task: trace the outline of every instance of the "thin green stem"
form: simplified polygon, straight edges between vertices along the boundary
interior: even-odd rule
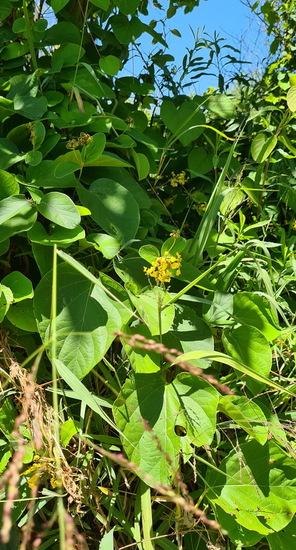
[[[153,526],[152,513],[151,496],[151,492],[150,488],[142,481],[140,481],[141,502],[142,516],[143,542],[142,540],[143,550],[154,550],[155,546],[151,539],[153,536]]]
[[[53,251],[52,287],[51,310],[51,349],[52,371],[52,380],[54,419],[54,432],[55,442],[54,449],[57,471],[61,472],[61,458],[59,450],[60,433],[59,420],[58,386],[58,381],[57,380],[58,374],[56,366],[57,350],[56,342],[57,330],[56,322],[57,312],[57,248],[54,244]],[[57,489],[59,497],[57,503],[59,534],[59,544],[60,550],[66,550],[65,543],[65,513],[63,501],[61,497],[62,492],[62,488],[60,485]]]
[[[168,306],[174,303],[180,298],[189,290],[193,287],[195,286],[203,279],[212,271],[223,261],[225,261],[225,257],[221,257],[219,260],[208,269],[187,285],[180,291],[174,296],[164,305],[162,309],[164,309]]]

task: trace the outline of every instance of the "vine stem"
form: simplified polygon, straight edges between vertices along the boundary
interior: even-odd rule
[[[23,0],[23,10],[26,24],[27,36],[28,43],[32,62],[32,64],[35,72],[36,71],[38,70],[38,66],[36,54],[34,45],[32,37],[32,27],[30,18],[28,10],[28,2],[27,0]]]

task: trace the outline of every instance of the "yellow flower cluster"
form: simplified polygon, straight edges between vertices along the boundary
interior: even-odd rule
[[[170,282],[172,273],[174,270],[176,276],[180,275],[181,271],[180,269],[182,260],[181,256],[177,251],[176,256],[170,256],[169,252],[165,252],[163,256],[159,257],[154,261],[153,260],[151,268],[144,267],[144,271],[147,276],[155,278],[158,282]]]
[[[173,171],[172,174],[172,176],[170,180],[170,183],[172,187],[184,186],[187,180],[185,171],[183,171],[176,175]]]
[[[35,463],[20,475],[27,475],[31,474],[27,482],[29,487],[32,489],[38,484],[39,479],[42,475],[46,473],[50,475],[50,483],[52,488],[55,488],[61,484],[61,480],[60,480],[54,467],[51,463],[54,462],[54,459],[46,458],[41,458],[38,454],[33,459]]]
[[[88,134],[81,132],[79,138],[77,139],[72,139],[67,142],[66,147],[68,149],[76,149],[77,147],[87,145],[93,141],[93,137]]]

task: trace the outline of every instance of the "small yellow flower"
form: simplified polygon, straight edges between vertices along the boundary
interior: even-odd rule
[[[296,230],[296,220],[295,220],[292,227],[293,230]]]
[[[165,206],[168,207],[173,204],[174,200],[174,199],[175,198],[171,197],[164,200],[164,202]]]
[[[201,216],[204,213],[207,207],[207,203],[203,202],[202,203],[198,203],[193,206],[194,211],[195,209]]]
[[[144,267],[144,271],[147,276],[155,278],[156,281],[161,283],[170,282],[172,274],[172,271],[175,271],[175,275],[178,276],[182,273],[180,269],[182,260],[181,256],[177,251],[176,256],[170,256],[168,251],[163,254],[165,255],[158,257],[154,262],[153,260],[151,268]]]
[[[170,233],[170,237],[171,237],[175,239],[180,238],[180,230],[175,230]]]
[[[176,175],[173,171],[172,174],[171,174],[172,176],[170,180],[169,180],[172,187],[184,186],[187,180],[185,171],[183,171]]]

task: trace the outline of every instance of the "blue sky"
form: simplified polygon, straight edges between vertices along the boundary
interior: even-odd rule
[[[195,31],[204,27],[205,32],[213,37],[215,31],[226,40],[222,44],[229,44],[242,50],[242,60],[250,62],[245,71],[261,69],[262,60],[267,53],[266,36],[258,18],[252,13],[250,9],[239,0],[200,0],[200,4],[192,13],[184,15],[183,9],[179,9],[175,17],[166,21],[167,29],[178,29],[183,37],[179,38],[169,32],[166,38],[170,49],[166,52],[174,56],[178,67],[182,62],[183,57],[186,53],[186,47],[192,48],[194,40],[189,26]],[[209,87],[217,86],[217,78],[203,76],[191,89],[187,87],[187,91],[192,91],[196,93],[202,93]],[[146,22],[151,19],[160,20],[165,12],[152,8]],[[141,38],[142,46],[146,52],[153,48],[150,37],[145,35]],[[140,70],[140,62],[136,59],[127,67],[135,77]],[[160,23],[156,29],[162,33],[162,27]],[[225,52],[238,57],[234,52]],[[157,46],[155,51],[160,48]]]
[[[244,66],[247,72],[259,70],[262,66],[262,60],[267,54],[266,36],[262,24],[252,11],[240,0],[200,0],[200,5],[189,14],[185,14],[182,8],[178,10],[174,18],[166,21],[167,34],[165,38],[169,46],[165,53],[169,53],[175,57],[175,66],[181,66],[183,57],[187,52],[186,48],[193,48],[194,40],[190,27],[195,32],[204,28],[204,32],[213,37],[215,31],[226,40],[220,44],[228,44],[242,51],[242,59],[251,63]],[[203,76],[189,87],[185,89],[187,93],[203,94],[209,87],[217,87],[217,78],[213,76]],[[143,65],[135,49],[134,55],[122,71],[122,76],[138,76],[142,69]],[[146,54],[152,51],[155,53],[163,46],[151,44],[151,38],[147,33],[135,42],[141,43],[141,50]],[[154,8],[150,0],[149,5],[149,17],[140,17],[147,24],[152,20],[161,21],[165,16],[165,11]],[[171,33],[168,29],[177,29],[181,34],[180,38]],[[163,33],[163,25],[159,22],[156,28],[157,32]],[[232,51],[224,51],[238,57],[240,56]],[[229,66],[228,71],[233,70],[233,66]],[[214,67],[210,72],[217,72]],[[166,7],[169,1],[163,3]],[[201,51],[196,55],[202,55]],[[226,77],[230,76],[229,71]]]

